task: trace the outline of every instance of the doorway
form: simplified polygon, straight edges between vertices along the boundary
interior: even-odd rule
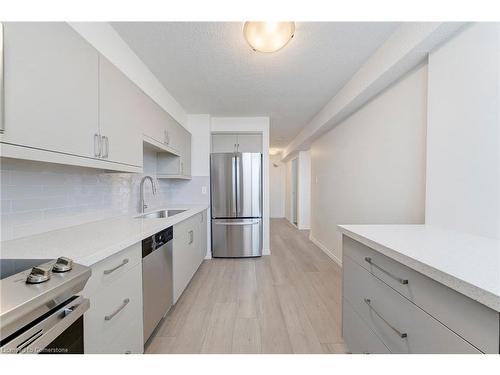
[[[298,159],[296,158],[291,161],[291,215],[292,223],[297,226],[298,220]]]

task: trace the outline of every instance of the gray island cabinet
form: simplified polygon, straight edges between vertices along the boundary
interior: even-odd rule
[[[358,235],[354,225],[341,228],[343,235],[343,312],[342,325],[343,337],[350,353],[453,353],[457,354],[474,353],[499,353],[500,331],[499,311],[463,294],[458,283],[456,288],[450,287],[450,281],[430,265],[422,266],[426,273],[433,274],[432,278],[394,259],[402,255],[395,252],[393,257],[385,255],[379,250],[383,248],[379,242],[372,242],[369,236]]]

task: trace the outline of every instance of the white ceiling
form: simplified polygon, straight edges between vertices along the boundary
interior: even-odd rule
[[[295,37],[284,49],[272,54],[264,54],[252,51],[242,36],[243,23],[237,22],[125,22],[111,24],[188,113],[208,113],[214,116],[271,116],[271,147],[285,147],[309,121],[342,87],[364,62],[388,37],[399,24],[395,23],[332,22],[328,23],[297,23]]]

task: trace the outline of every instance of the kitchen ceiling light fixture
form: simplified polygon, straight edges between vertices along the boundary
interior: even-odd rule
[[[243,30],[244,37],[253,50],[265,53],[270,53],[278,51],[282,48],[293,38],[295,31],[295,22],[245,22]]]

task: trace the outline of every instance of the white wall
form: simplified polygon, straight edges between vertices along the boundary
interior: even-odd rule
[[[298,214],[297,223],[298,229],[305,230],[310,228],[310,213],[311,191],[311,155],[310,151],[300,151],[298,158],[298,207],[297,216]]]
[[[292,160],[295,158],[292,158],[285,162],[285,218],[292,224]]]
[[[311,155],[310,151],[301,151],[286,162],[285,193],[286,198],[285,203],[285,216],[292,224],[292,209],[294,202],[293,203],[292,188],[292,163],[295,159],[297,162],[298,173],[297,178],[297,196],[296,200],[297,208],[297,225],[298,229],[305,230],[310,229],[311,203]]]
[[[269,159],[270,161],[269,171],[270,191],[270,218],[281,218],[285,217],[285,191],[286,167],[285,163],[281,163],[281,155],[277,154],[278,155],[270,155]]]
[[[426,118],[427,66],[421,66],[410,73],[334,128],[314,142],[311,149],[312,170],[311,201],[311,239],[335,260],[341,263],[341,235],[337,230],[337,224],[353,224],[402,223],[407,224],[424,222],[425,176],[425,138]]]
[[[187,129],[192,133],[191,156],[191,172],[193,177],[190,184],[193,189],[198,189],[197,194],[201,193],[205,198],[205,203],[210,204],[210,161],[211,133],[210,129],[211,125],[210,119],[210,115],[206,114],[201,114],[191,115],[187,115]],[[211,258],[211,225],[210,220],[207,220],[207,249],[206,260]],[[209,207],[206,217],[211,218],[211,212]],[[184,187],[182,192],[185,194],[186,187]]]
[[[308,150],[313,141],[343,121],[349,116],[359,110],[370,100],[394,83],[404,75],[426,60],[428,53],[454,35],[465,24],[460,22],[403,22],[397,30],[391,35],[336,94],[311,120],[299,133],[283,152],[283,157],[287,160],[300,150]]]
[[[191,149],[192,153],[191,158],[191,172],[193,176],[210,176],[210,169],[209,165],[211,132],[210,131],[210,115],[206,114],[201,114],[191,115],[187,115],[187,129],[192,133],[192,140]]]
[[[138,213],[139,203],[139,183],[143,175],[128,173],[108,173],[101,170],[13,159],[2,159],[0,171],[1,175],[0,183],[1,213],[0,217],[2,241],[18,238],[93,221],[115,217],[120,215]],[[161,182],[158,195],[152,196],[150,187],[146,185],[145,198],[151,209],[173,203],[177,197],[168,182]],[[191,194],[191,203],[198,203],[201,195]],[[147,156],[143,162],[156,161]],[[150,170],[146,164],[145,169]]]
[[[429,56],[429,95],[427,161],[426,223],[456,230],[499,239],[499,194],[500,188],[498,178],[500,172],[499,155],[500,65],[500,25],[491,23],[473,24]]]
[[[149,69],[142,61],[123,40],[112,26],[106,22],[69,22],[68,24],[74,29],[103,55],[114,64],[131,80],[162,107],[167,112],[182,125],[186,125],[186,112],[167,90],[152,73]]]
[[[263,252],[264,256],[270,254],[270,227],[269,218],[270,214],[269,195],[269,132],[270,122],[269,117],[211,117],[211,132],[260,132],[262,135],[263,167]]]

